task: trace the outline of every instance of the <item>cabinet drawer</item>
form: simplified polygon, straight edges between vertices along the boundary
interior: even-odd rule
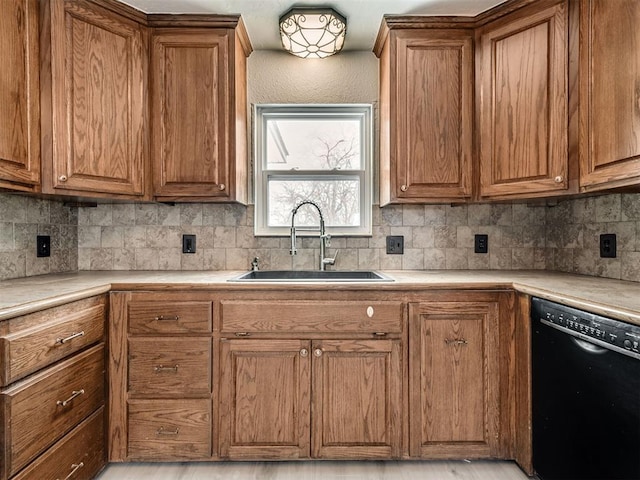
[[[32,479],[45,480],[58,480],[68,478],[74,480],[92,480],[105,464],[104,408],[101,408],[33,462],[11,480],[28,480]]]
[[[1,386],[5,386],[78,351],[87,346],[103,340],[105,323],[105,301],[88,303],[85,308],[77,303],[37,313],[32,315],[9,320],[10,325],[3,326],[0,339],[0,376]],[[80,306],[80,310],[75,309]]]
[[[37,374],[3,391],[1,395],[4,418],[2,443],[10,450],[7,468],[12,475],[74,427],[104,403],[105,392],[104,385],[104,345],[100,344],[92,348]]]
[[[139,337],[129,339],[129,392],[135,394],[163,394],[184,396],[186,394],[209,394],[211,390],[211,338],[159,338]]]
[[[195,301],[183,302],[165,302],[135,301],[130,303],[128,308],[129,322],[129,333],[136,334],[181,333],[207,333],[212,331],[212,302],[199,302]]]
[[[205,459],[211,456],[211,402],[207,399],[197,400],[130,400],[128,417],[129,429],[128,457],[131,459],[154,460]]]
[[[226,333],[243,332],[277,332],[281,333],[298,332],[337,332],[374,333],[378,332],[391,333],[399,333],[402,329],[403,306],[401,302],[387,301],[329,301],[325,302],[307,301],[222,300],[221,305],[222,331]]]

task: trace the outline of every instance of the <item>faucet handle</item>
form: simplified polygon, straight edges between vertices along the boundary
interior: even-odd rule
[[[330,257],[324,258],[322,259],[322,263],[326,265],[334,265],[339,252],[337,249],[333,257],[332,258]]]

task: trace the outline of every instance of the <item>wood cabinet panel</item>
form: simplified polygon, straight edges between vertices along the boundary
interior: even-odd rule
[[[128,404],[128,454],[130,459],[140,460],[195,459],[208,459],[211,455],[211,438],[212,432],[211,409],[211,401],[207,399],[181,399],[179,400],[164,400],[160,403],[156,400],[130,400]]]
[[[634,0],[580,0],[580,166],[580,186],[586,191],[629,185],[637,185],[640,181],[640,84],[638,79],[640,75],[640,33],[637,28],[640,21],[640,4]]]
[[[402,332],[403,306],[401,302],[391,301],[357,301],[253,300],[230,300],[224,299],[220,301],[221,317],[221,331],[230,333],[243,332],[327,332],[394,333]]]
[[[146,337],[144,338],[129,338],[128,383],[129,395],[155,395],[172,396],[209,395],[211,391],[211,370],[212,366],[210,338],[168,338]]]
[[[310,453],[310,342],[298,340],[223,340],[221,344],[220,439],[220,457],[233,459],[296,458],[308,458]]]
[[[154,194],[158,198],[186,199],[191,197],[217,201],[246,201],[246,108],[246,58],[252,49],[242,41],[246,35],[242,22],[228,22],[228,28],[158,28],[153,31],[151,51],[151,66],[153,87],[151,102]]]
[[[206,333],[212,332],[212,302],[197,302],[193,301],[185,302],[166,302],[158,301],[148,302],[136,301],[128,304],[128,314],[129,318],[128,329],[130,334],[173,334]]]
[[[473,35],[471,30],[411,30],[392,30],[380,56],[381,62],[381,204],[460,200],[471,197],[473,96]]]
[[[229,195],[225,190],[228,183],[226,120],[229,108],[227,94],[229,87],[225,61],[229,56],[229,31],[224,30],[203,32],[162,33],[155,33],[152,42],[152,70],[154,77],[153,114],[155,171],[154,188],[157,195],[196,193],[195,188],[201,189],[200,195]]]
[[[401,451],[401,419],[402,391],[401,340],[322,340],[313,342],[312,431],[312,454],[314,458],[398,458]]]
[[[480,136],[480,196],[485,197],[520,196],[527,197],[563,193],[569,186],[567,123],[568,86],[568,10],[566,1],[543,9],[538,4],[522,9],[481,29],[478,38],[477,78],[479,83],[478,103]]]
[[[499,382],[498,345],[496,339],[498,328],[498,303],[450,302],[410,303],[410,334],[409,338],[410,364],[410,451],[412,456],[428,456],[432,458],[461,456],[483,457],[497,456],[499,410]]]
[[[14,474],[103,404],[105,395],[104,384],[104,345],[100,344],[92,348],[35,375],[0,392],[3,409],[6,413],[2,444],[10,451],[9,463],[6,467],[9,474]]]
[[[3,0],[0,4],[0,73],[0,150],[0,187],[29,191],[38,191],[40,182],[40,115],[38,0]]]
[[[104,440],[105,428],[105,409],[101,407],[87,419],[16,476],[11,480],[27,480],[31,479],[44,480],[58,480],[62,479],[85,480],[92,480],[105,465],[105,444]]]
[[[87,346],[104,340],[105,318],[105,302],[77,312],[69,311],[68,315],[61,314],[61,308],[58,315],[54,315],[51,320],[40,325],[5,333],[0,332],[0,357],[4,360],[0,366],[0,384],[4,386],[76,352]],[[22,319],[13,319],[9,322],[20,323]]]
[[[45,179],[42,187],[49,193],[80,192],[122,195],[134,198],[144,195],[144,176],[147,151],[146,128],[146,76],[147,70],[146,49],[147,35],[144,27],[86,0],[45,1],[50,17],[50,27],[43,36],[43,43],[50,37],[50,71],[44,85],[50,88],[50,120],[43,115],[43,160]]]

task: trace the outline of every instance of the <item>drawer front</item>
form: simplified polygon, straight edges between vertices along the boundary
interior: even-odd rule
[[[67,318],[43,324],[37,327],[14,332],[0,338],[1,357],[7,361],[3,365],[2,387],[7,385],[76,352],[89,345],[103,341],[105,324],[105,305],[97,305],[83,311],[69,314]]]
[[[128,458],[134,460],[158,460],[165,461],[187,459],[205,459],[211,457],[211,437],[212,433],[211,416],[211,401],[207,399],[195,400],[130,400],[128,406],[129,441],[128,446]]]
[[[96,474],[102,470],[106,463],[105,454],[104,408],[101,408],[23,470],[11,480],[60,480],[64,479],[75,480],[89,480],[95,478]]]
[[[128,305],[129,333],[136,334],[181,333],[208,333],[212,331],[212,302],[199,302],[195,301],[183,302],[163,302],[133,301]]]
[[[162,394],[182,396],[192,394],[209,394],[211,390],[211,338],[156,338],[138,337],[129,339],[129,380],[128,389],[130,394]]]
[[[277,332],[281,333],[296,332],[330,333],[334,332],[375,333],[398,333],[402,331],[403,303],[391,301],[330,301],[326,302],[304,301],[222,300],[221,305],[222,331],[226,333],[245,332]]]
[[[91,413],[104,404],[105,390],[104,345],[100,344],[27,379],[2,392],[3,401],[5,406],[5,440],[10,449],[10,461],[9,472],[15,473],[78,424]]]

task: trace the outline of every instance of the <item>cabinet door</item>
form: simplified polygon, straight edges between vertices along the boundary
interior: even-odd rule
[[[410,455],[434,458],[461,457],[487,457],[496,455],[499,417],[498,394],[498,354],[496,338],[498,334],[498,304],[482,302],[436,302],[432,303],[412,303],[409,308],[410,322],[409,344],[410,434]]]
[[[312,432],[312,457],[319,458],[396,458],[401,454],[401,416],[402,394],[401,340],[322,340],[313,342]]]
[[[159,196],[212,197],[228,198],[229,194],[228,159],[229,145],[232,140],[229,136],[228,119],[231,115],[229,97],[230,90],[227,63],[234,50],[229,48],[230,30],[224,29],[213,30],[177,31],[176,32],[159,30],[154,33],[152,41],[152,137],[154,184],[154,195]]]
[[[594,190],[636,184],[640,183],[640,53],[640,3],[636,0],[581,0],[580,5],[580,162],[580,184],[583,190]]]
[[[144,194],[144,176],[146,93],[146,34],[143,27],[84,0],[52,0],[50,4],[51,24],[51,93],[52,125],[43,117],[43,129],[50,152],[43,151],[43,167],[50,178],[47,187],[60,194],[64,191],[109,193],[136,197]]]
[[[310,427],[310,346],[308,341],[288,340],[223,340],[221,344],[220,431],[220,457],[235,459],[292,459],[309,457]]]
[[[480,169],[481,197],[519,196],[526,197],[560,193],[568,188],[568,158],[567,127],[568,82],[567,5],[563,2],[541,11],[536,5],[510,15],[483,30],[479,37],[479,56],[477,76],[479,84]]]
[[[38,0],[1,0],[0,5],[0,84],[0,163],[0,186],[20,190],[33,190],[40,182],[40,121],[38,23]]]
[[[383,155],[388,152],[389,157],[381,160],[384,164],[389,162],[387,179],[386,164],[382,169],[381,203],[393,202],[399,203],[460,200],[471,196],[473,89],[473,50],[471,33],[456,31],[409,31],[392,32],[396,50],[396,68],[389,83],[390,93],[380,96],[391,103],[390,107],[392,127],[383,134],[390,135],[390,150],[382,148]]]

